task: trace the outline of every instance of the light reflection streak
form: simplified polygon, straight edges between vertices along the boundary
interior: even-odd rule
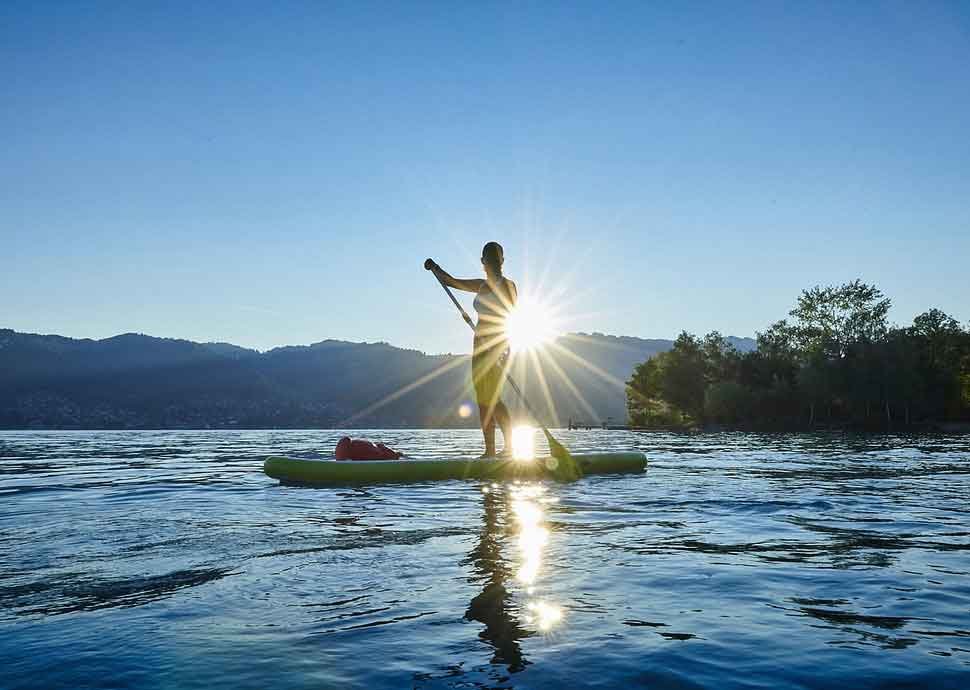
[[[531,597],[536,591],[536,582],[542,569],[544,551],[549,539],[549,531],[545,524],[545,512],[541,506],[546,490],[544,486],[534,485],[514,485],[511,490],[512,508],[518,524],[518,543],[520,564],[517,574],[518,581],[526,587],[526,591]],[[525,620],[534,624],[542,632],[547,632],[561,621],[563,614],[562,607],[537,599],[531,599],[527,604],[527,608],[531,613]]]
[[[534,483],[491,484],[481,487],[484,512],[482,529],[478,542],[468,557],[482,583],[482,591],[470,601],[465,617],[485,624],[478,636],[494,650],[492,663],[507,665],[510,672],[521,671],[528,663],[519,641],[537,634],[548,635],[561,624],[564,616],[563,608],[542,596],[543,559],[551,533],[546,523],[545,506],[556,502],[556,498],[548,496],[546,486]],[[511,554],[508,546],[515,546]]]

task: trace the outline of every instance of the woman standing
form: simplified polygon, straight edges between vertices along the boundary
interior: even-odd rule
[[[481,259],[486,278],[456,279],[430,259],[425,264],[445,285],[461,290],[476,293],[474,307],[478,317],[474,332],[472,362],[473,383],[480,412],[480,421],[485,443],[484,457],[495,457],[495,423],[501,428],[504,443],[503,456],[511,455],[511,420],[507,409],[500,398],[508,362],[508,342],[504,323],[517,298],[517,289],[515,283],[503,275],[504,251],[497,242],[488,242],[483,248]]]

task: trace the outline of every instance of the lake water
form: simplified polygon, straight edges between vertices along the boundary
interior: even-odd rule
[[[261,473],[262,458],[271,453],[327,455],[340,433],[324,431],[162,431],[158,432],[0,432],[0,688],[505,688],[638,687],[661,688],[970,688],[970,440],[966,437],[879,437],[731,434],[689,435],[594,431],[557,432],[572,450],[641,448],[651,460],[644,474],[590,477],[575,483],[489,484],[458,482],[314,489],[281,486]],[[408,453],[458,456],[481,452],[477,431],[391,431],[366,433]]]

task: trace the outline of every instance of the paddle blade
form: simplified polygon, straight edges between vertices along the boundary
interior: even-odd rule
[[[544,433],[546,437],[550,450],[551,456],[557,461],[552,473],[555,478],[564,481],[573,481],[582,477],[582,471],[578,464],[566,448],[553,437],[549,431],[544,429]]]

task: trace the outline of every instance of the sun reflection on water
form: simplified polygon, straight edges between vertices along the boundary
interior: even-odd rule
[[[521,564],[517,572],[517,580],[526,586],[526,593],[531,596],[536,592],[535,584],[542,568],[543,553],[549,539],[549,529],[544,525],[545,514],[541,504],[552,502],[544,496],[546,489],[540,485],[515,484],[511,488],[511,505],[518,527],[518,545]],[[528,614],[525,619],[543,632],[548,632],[562,620],[563,614],[562,608],[549,602],[533,598],[527,604]]]
[[[513,428],[511,441],[512,447],[513,458],[517,460],[531,460],[535,458],[535,428],[527,425],[521,425]]]
[[[527,618],[530,622],[534,622],[541,631],[545,632],[549,630],[561,621],[563,615],[561,607],[555,606],[542,601],[529,602],[528,608],[533,612],[531,620]]]

